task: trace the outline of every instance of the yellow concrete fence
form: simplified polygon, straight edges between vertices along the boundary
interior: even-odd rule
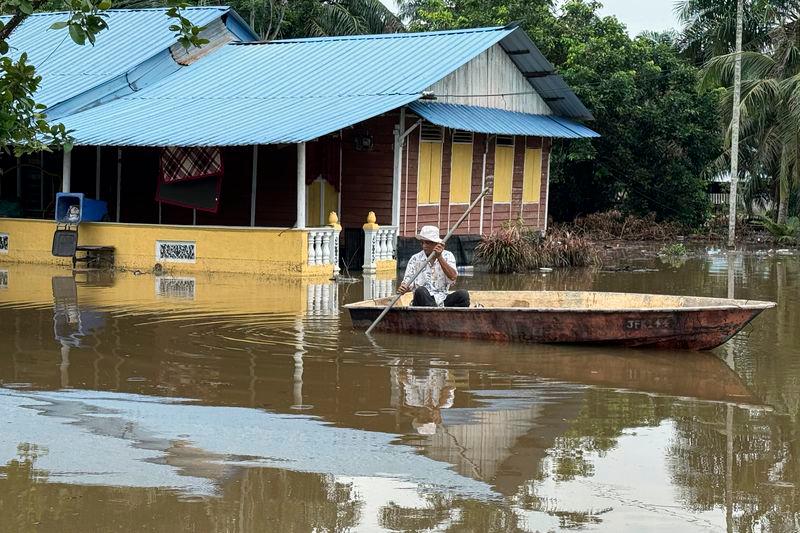
[[[308,264],[308,231],[290,229],[161,225],[117,223],[82,223],[79,229],[79,244],[110,246],[115,247],[115,267],[151,271],[158,262],[168,272],[225,272],[302,277],[330,277],[333,271],[331,264]],[[0,262],[31,263],[71,266],[71,259],[53,257],[51,253],[53,234],[56,228],[54,221],[20,219],[0,219]],[[181,259],[180,249],[183,244],[193,244],[193,253],[187,258]],[[162,255],[165,249],[158,244],[166,242],[169,253]]]

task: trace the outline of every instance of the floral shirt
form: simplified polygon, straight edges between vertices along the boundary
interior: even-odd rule
[[[426,260],[427,256],[423,250],[411,257],[405,271],[403,283],[409,286],[412,291],[419,287],[426,287],[438,306],[442,306],[450,288],[454,282],[449,279],[445,274],[438,260],[434,261],[433,265],[426,264]],[[452,252],[445,250],[442,255],[446,262],[454,269],[456,269],[456,264],[455,257]],[[412,286],[410,283],[411,279],[421,267],[425,269],[414,281]]]

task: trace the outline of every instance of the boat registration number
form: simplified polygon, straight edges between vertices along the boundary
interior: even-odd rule
[[[654,329],[669,329],[675,327],[675,321],[671,318],[658,318],[654,319],[626,319],[624,325],[624,329],[629,330]]]

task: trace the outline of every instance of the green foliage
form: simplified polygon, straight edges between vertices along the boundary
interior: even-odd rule
[[[733,52],[735,47],[737,0],[681,0],[676,3],[676,12],[684,25],[680,40],[680,45],[684,55],[699,65],[716,56]],[[768,43],[769,25],[768,21],[776,8],[788,0],[747,0],[743,21],[743,49],[748,50],[759,50]]]
[[[760,49],[743,52],[740,125],[740,179],[764,181],[765,176],[773,191],[772,198],[778,206],[776,221],[780,224],[786,223],[793,191],[800,189],[800,139],[797,133],[800,129],[800,15],[795,4],[788,9],[778,0],[771,8],[772,17],[769,21],[768,44]],[[704,67],[701,87],[709,90],[722,88],[718,102],[723,128],[727,130],[733,116],[733,76],[736,54],[730,53],[711,58]],[[717,159],[711,167],[712,171],[721,172],[729,167],[729,151]]]
[[[562,28],[561,47],[565,50],[552,56],[565,58],[557,67],[597,119],[591,126],[603,135],[600,139],[562,144],[555,157],[552,181],[551,211],[556,219],[569,220],[581,213],[589,213],[613,208],[639,215],[655,213],[658,220],[674,220],[690,226],[701,225],[708,212],[707,181],[702,171],[721,152],[721,139],[718,127],[715,98],[708,94],[700,94],[696,87],[697,70],[680,57],[675,46],[666,35],[656,40],[645,37],[630,39],[622,25],[613,17],[599,18],[592,4],[574,0],[565,5],[560,21]]]
[[[556,11],[556,3],[549,0],[408,0],[400,3],[401,11],[407,18],[410,29],[441,29],[487,25],[503,25],[517,20],[591,111],[597,119],[589,125],[603,136],[597,139],[556,143],[552,159],[550,212],[556,220],[572,220],[578,215],[616,208],[639,215],[655,213],[658,220],[669,219],[693,226],[701,225],[709,210],[704,168],[722,152],[715,95],[700,93],[697,88],[697,68],[680,56],[678,45],[670,35],[652,35],[630,39],[625,28],[616,18],[598,16],[599,2],[586,0],[567,0]]]
[[[659,255],[675,258],[679,258],[688,255],[688,251],[684,243],[672,243],[667,245],[663,246],[659,252]]]
[[[12,51],[19,56],[11,56],[7,39],[23,20],[39,8],[53,8],[52,2],[21,0],[0,0],[0,12],[10,14],[10,18],[5,22],[0,21],[0,150],[11,151],[18,156],[23,154],[50,150],[55,145],[67,151],[72,150],[72,140],[62,124],[50,124],[47,118],[45,106],[35,102],[35,93],[41,81],[34,66],[29,63],[25,51]],[[94,45],[99,34],[108,29],[105,11],[112,7],[111,0],[66,0],[57,7],[69,9],[68,19],[51,24],[50,30],[66,30],[70,38],[78,45]],[[174,22],[168,28],[174,32],[178,42],[186,48],[201,46],[209,41],[199,36],[203,28],[193,25],[182,13],[182,9],[189,4],[182,0],[167,0],[166,16]]]
[[[540,268],[575,267],[583,267],[598,263],[598,255],[593,245],[587,240],[568,230],[558,229],[553,230],[543,237],[538,232],[525,227],[523,221],[519,220],[514,222],[505,223],[500,230],[483,239],[476,248],[476,255],[492,272],[501,273],[524,272]]]
[[[4,56],[0,56],[0,147],[13,146],[15,155],[36,151],[48,151],[51,144],[59,144],[70,150],[68,133],[62,124],[49,125],[44,112],[44,106],[35,102],[34,94],[42,78],[36,75],[34,67],[28,63],[27,55],[23,52],[17,60]]]
[[[769,234],[775,238],[778,243],[785,244],[796,244],[800,238],[800,218],[796,217],[789,217],[786,223],[778,223],[765,216],[760,216],[757,221]]]

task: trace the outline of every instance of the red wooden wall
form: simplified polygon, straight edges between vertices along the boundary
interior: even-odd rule
[[[345,228],[361,228],[369,211],[374,211],[380,225],[391,225],[394,129],[399,120],[399,110],[363,122],[341,131],[341,198],[340,221]],[[517,136],[515,140],[515,153],[511,203],[495,205],[490,197],[485,200],[483,214],[483,233],[488,234],[497,229],[506,221],[522,217],[529,227],[540,229],[545,227],[550,139]],[[296,223],[296,145],[259,146],[258,151],[256,226],[291,227]],[[400,234],[411,236],[424,224],[438,225],[443,232],[461,216],[466,206],[449,204],[452,130],[444,130],[441,200],[438,206],[418,206],[416,201],[419,157],[420,128],[416,128],[409,136],[402,153],[402,169],[400,217]],[[121,222],[158,223],[158,204],[154,201],[159,171],[159,148],[122,148]],[[249,226],[253,147],[227,147],[222,149],[225,168],[218,214],[197,211],[197,223],[205,225]],[[541,203],[522,204],[524,148],[529,148],[543,147]],[[92,147],[76,147],[72,159],[72,190],[94,197],[96,150]],[[486,147],[486,175],[493,175],[495,137],[475,133],[473,145],[472,178],[472,199],[479,195]],[[101,152],[101,198],[109,203],[109,219],[116,220],[117,147],[102,147]],[[161,221],[165,224],[192,224],[192,209],[163,204],[161,210]],[[459,228],[458,234],[478,234],[480,230],[480,205]],[[307,148],[309,175],[319,167],[315,162],[321,152],[312,141]],[[2,192],[6,196],[15,189],[15,172],[8,172],[2,179]],[[370,150],[358,150],[354,142],[358,136],[370,136],[373,144]],[[14,162],[5,157],[1,166],[9,168]],[[407,115],[406,126],[411,126],[415,119]],[[50,169],[60,175],[60,167]]]
[[[488,234],[499,228],[505,221],[514,220],[521,216],[528,227],[543,230],[545,225],[550,150],[553,142],[548,138],[516,136],[515,141],[515,150],[512,189],[512,202],[503,204],[494,204],[491,197],[485,198],[483,214],[483,233]],[[452,130],[445,130],[443,149],[441,198],[438,206],[418,206],[416,190],[418,170],[419,136],[418,128],[409,137],[403,152],[403,168],[404,172],[401,197],[400,235],[411,236],[424,224],[438,225],[443,233],[460,218],[467,206],[449,204]],[[524,148],[543,148],[542,163],[541,195],[539,203],[522,203]],[[494,175],[494,163],[495,137],[475,133],[473,145],[472,184],[472,199],[476,198],[481,190],[484,150],[489,146],[486,155],[486,176]],[[456,234],[478,234],[480,230],[480,206],[478,204],[458,230]]]

